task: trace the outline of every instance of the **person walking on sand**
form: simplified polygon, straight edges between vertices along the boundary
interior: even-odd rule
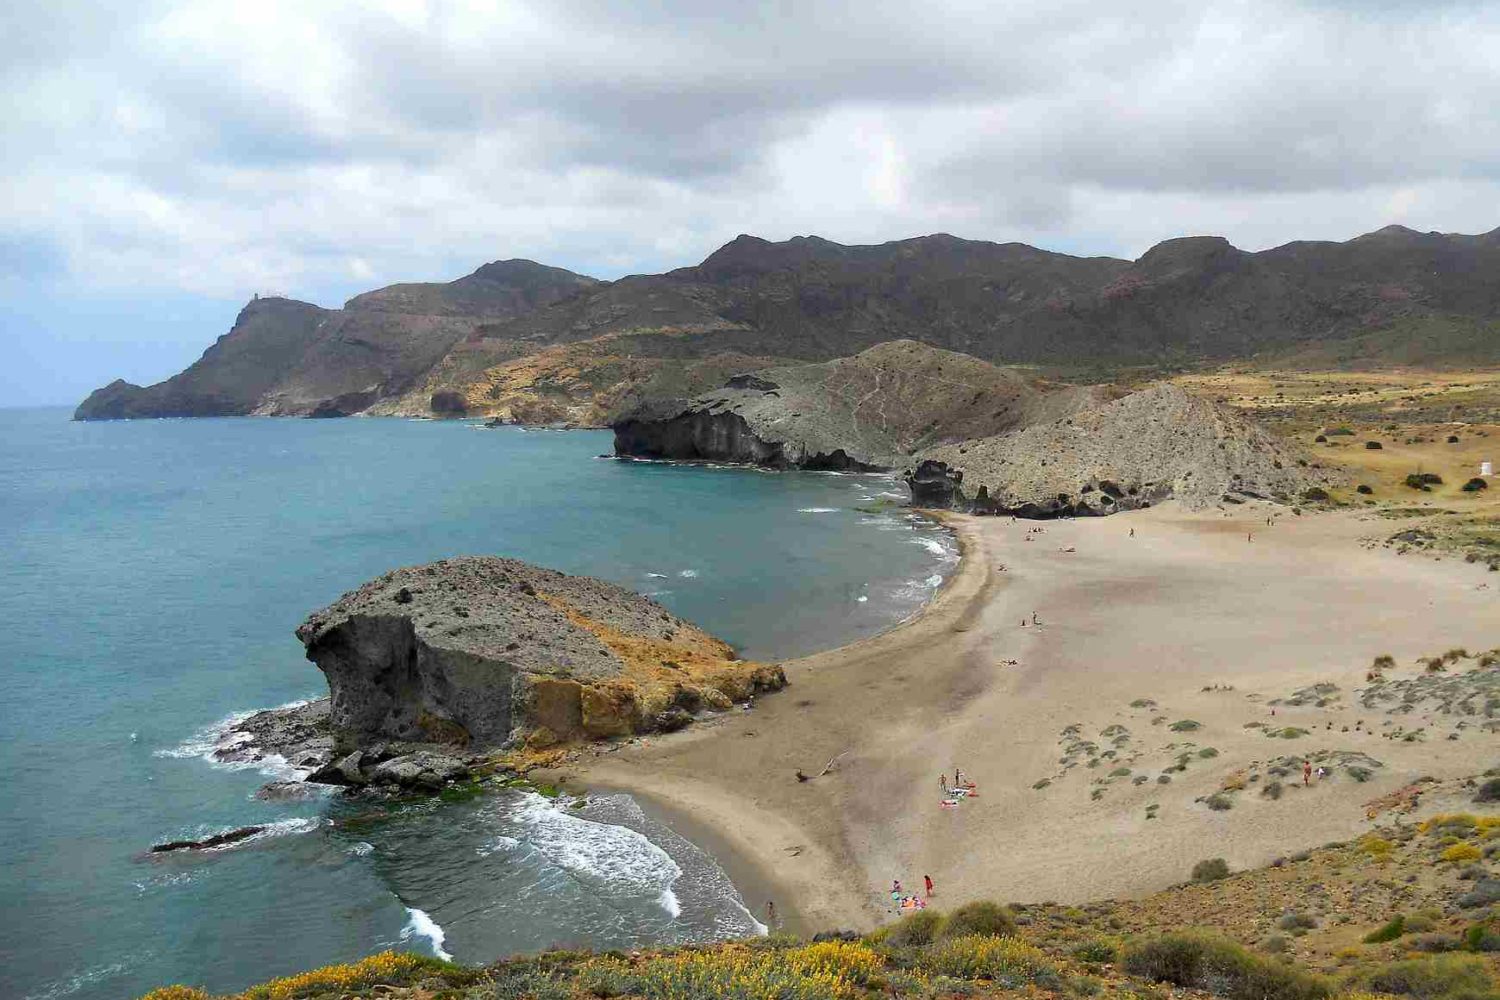
[[[776,927],[777,923],[776,913],[773,901],[768,900],[766,904],[766,918],[767,926],[772,928]]]
[[[1304,759],[1303,766],[1304,787],[1308,786],[1310,783],[1311,772],[1312,770],[1310,761]]]
[[[945,793],[946,793],[951,786],[948,784],[946,772],[945,773],[940,774],[940,790]]]
[[[1129,537],[1135,537],[1135,530],[1132,526],[1129,531]]]
[[[1039,625],[1039,621],[1038,616],[1036,611],[1032,611],[1031,624],[1035,626],[1035,625]]]
[[[924,880],[925,894],[928,899],[932,897],[934,889],[934,885],[930,875],[924,875]]]

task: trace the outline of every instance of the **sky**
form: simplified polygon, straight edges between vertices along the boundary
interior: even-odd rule
[[[724,0],[484,2],[465,0],[49,1],[0,9],[0,405],[71,404],[115,377],[148,384],[180,370],[226,330],[251,294],[277,293],[334,307],[356,292],[398,281],[454,279],[489,260],[524,257],[606,278],[693,264],[741,232],[774,239],[814,234],[845,243],[873,243],[936,232],[1128,258],[1173,235],[1218,234],[1251,251],[1298,239],[1345,239],[1396,222],[1424,231],[1485,232],[1500,225],[1500,0],[1249,0],[1099,4],[1097,0],[728,2]]]

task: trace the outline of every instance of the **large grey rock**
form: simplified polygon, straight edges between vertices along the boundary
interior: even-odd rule
[[[404,788],[423,789],[436,789],[450,781],[468,777],[469,769],[465,763],[452,757],[427,751],[418,752],[390,759],[374,767],[367,777],[370,784],[394,784]]]
[[[619,734],[651,727],[624,675],[625,664],[599,634],[661,642],[668,656],[683,643],[717,661],[733,659],[731,649],[644,597],[597,579],[571,576],[508,558],[466,557],[396,570],[377,578],[310,616],[296,631],[309,657],[327,677],[330,693],[329,719],[340,753],[389,740],[493,747],[544,729],[548,740]],[[785,682],[778,669],[745,663],[748,684],[773,687]],[[325,777],[355,781],[335,764]]]

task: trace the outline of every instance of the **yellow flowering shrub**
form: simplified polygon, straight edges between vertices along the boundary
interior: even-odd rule
[[[1461,842],[1448,847],[1441,853],[1440,857],[1444,862],[1460,863],[1476,861],[1482,857],[1482,851],[1476,846],[1466,842]]]
[[[155,989],[144,995],[143,1000],[211,1000],[210,995],[202,989],[180,985],[170,985]]]
[[[715,950],[686,952],[650,959],[631,971],[646,995],[656,1000],[709,1000],[714,997],[729,1000],[852,1000],[862,994],[861,987],[877,980],[884,968],[879,956],[864,943],[828,941],[780,951],[757,951],[742,947],[728,946]]]
[[[1358,849],[1372,856],[1380,858],[1388,856],[1394,848],[1392,842],[1372,833],[1360,837],[1357,843]]]
[[[965,979],[988,979],[1007,978],[1033,983],[1041,974],[1055,972],[1054,967],[1040,949],[1013,938],[974,935],[947,939],[927,947],[922,958],[923,967],[934,973]]]
[[[385,951],[355,962],[333,965],[274,980],[255,986],[241,995],[241,1000],[294,1000],[318,992],[347,990],[379,984],[398,984],[409,980],[417,972],[431,970],[441,966],[435,960],[411,953]]]

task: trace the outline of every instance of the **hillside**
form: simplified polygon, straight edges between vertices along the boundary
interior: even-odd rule
[[[75,419],[113,419],[127,417],[259,415],[336,416],[363,411],[378,400],[403,391],[438,364],[449,351],[480,324],[538,308],[593,284],[594,279],[527,261],[514,260],[487,264],[469,275],[447,284],[407,284],[390,286],[354,297],[341,310],[329,310],[284,298],[255,298],[242,309],[233,327],[185,371],[161,383],[142,388],[119,380],[91,394],[77,409]]]
[[[906,340],[877,345],[854,356],[818,363],[770,368],[736,376],[720,388],[685,400],[653,399],[622,415],[615,424],[615,453],[635,457],[738,462],[773,467],[887,469],[901,466],[918,448],[1007,432],[1064,417],[1107,396],[1104,389],[1050,383],[961,354]]]
[[[231,332],[185,373],[148,388],[113,382],[79,406],[78,418],[236,413],[337,415],[356,412],[494,416],[525,420],[530,409],[592,423],[648,380],[683,361],[729,356],[816,362],[851,355],[879,343],[906,338],[993,361],[1035,364],[1066,372],[1248,360],[1367,366],[1395,363],[1490,365],[1500,360],[1500,230],[1474,236],[1419,232],[1394,225],[1345,242],[1296,242],[1252,254],[1214,236],[1165,240],[1134,261],[1075,257],[1025,246],[965,240],[942,234],[867,246],[845,246],[812,236],[776,243],[741,235],[693,267],[605,282],[525,261],[497,262],[449,284],[396,285],[353,298],[339,311],[279,299],[249,305]],[[560,393],[545,373],[533,380],[503,369],[566,344],[571,381]]]
[[[1493,816],[1450,812],[1413,825],[1380,828],[1359,839],[1279,859],[1269,867],[1237,874],[1209,858],[1193,868],[1193,881],[1138,900],[1066,907],[1048,903],[1007,907],[978,902],[949,911],[918,909],[869,934],[827,930],[808,940],[781,934],[724,943],[605,953],[550,951],[474,967],[394,951],[261,984],[235,996],[239,1000],[321,997],[480,1000],[529,997],[538,1000],[613,997],[653,1000],[860,1000],[884,997],[1224,997],[1233,1000],[1358,1000],[1409,997],[1419,1000],[1491,1000],[1497,995],[1495,954],[1500,944],[1491,903],[1500,892],[1486,865],[1500,821]],[[177,985],[154,991],[143,1000],[210,1000],[209,993]]]

